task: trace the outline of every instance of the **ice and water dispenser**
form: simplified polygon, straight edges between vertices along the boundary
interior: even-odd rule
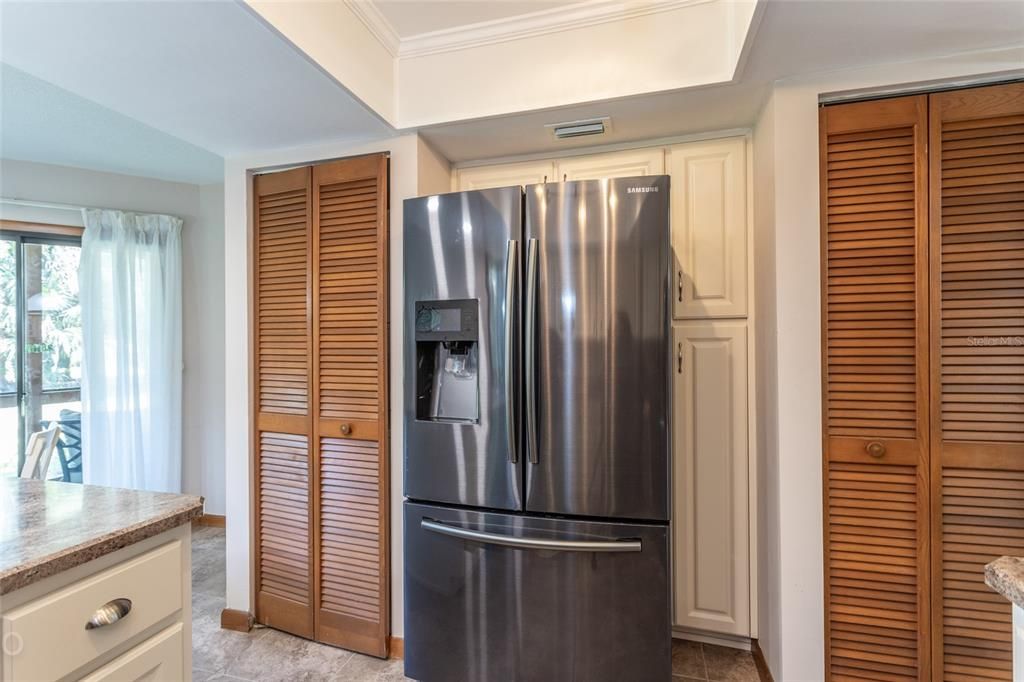
[[[416,405],[417,419],[431,421],[477,423],[479,418],[479,305],[476,299],[417,301],[415,305],[415,338],[417,358],[417,382]]]

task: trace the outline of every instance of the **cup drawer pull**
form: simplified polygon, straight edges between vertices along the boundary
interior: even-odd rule
[[[86,631],[106,626],[114,623],[120,620],[129,614],[132,608],[132,600],[125,598],[117,598],[105,604],[95,611],[85,626]]]

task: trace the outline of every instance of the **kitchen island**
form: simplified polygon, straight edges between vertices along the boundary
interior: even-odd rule
[[[202,497],[120,489],[69,483],[3,478],[0,486],[0,681],[69,679],[102,680],[148,679],[187,680],[191,675],[191,520],[202,514]]]
[[[987,564],[985,568],[985,583],[991,588],[1002,595],[1012,603],[1013,681],[1024,680],[1024,558],[1018,557],[1004,556]]]

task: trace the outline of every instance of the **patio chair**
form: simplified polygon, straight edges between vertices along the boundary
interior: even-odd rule
[[[48,428],[42,431],[32,433],[29,437],[26,447],[25,460],[19,476],[24,479],[31,479],[44,480],[60,433],[60,428],[57,424],[53,424]]]

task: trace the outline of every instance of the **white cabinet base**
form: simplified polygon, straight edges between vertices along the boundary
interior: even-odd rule
[[[75,679],[128,681],[142,678],[150,682],[191,679],[191,526],[187,523],[4,595],[0,607],[0,633],[5,644],[22,642],[22,646],[0,648],[0,682],[19,682],[23,680]],[[131,608],[120,619],[101,627],[86,630],[85,624],[98,608],[116,599],[131,599]]]

